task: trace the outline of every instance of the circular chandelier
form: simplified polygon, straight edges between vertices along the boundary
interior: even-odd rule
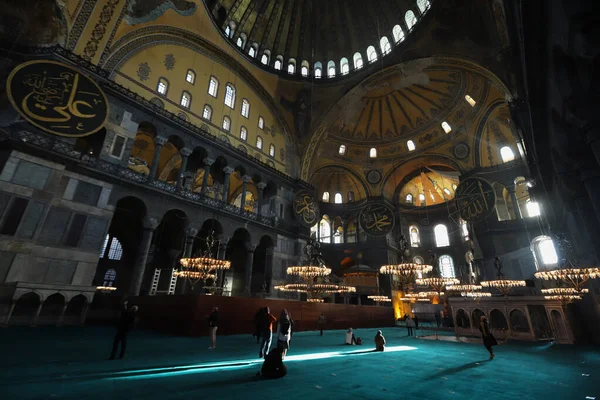
[[[385,302],[391,302],[392,300],[390,297],[382,295],[370,295],[366,297],[378,303]]]
[[[499,292],[505,296],[507,296],[513,288],[518,287],[525,287],[527,283],[523,280],[513,280],[507,279],[503,271],[503,266],[498,256],[495,259],[495,265],[497,272],[498,279],[494,280],[480,282],[481,286],[485,287],[496,288]]]
[[[464,297],[473,298],[478,299],[486,297],[490,297],[493,295],[489,292],[470,292],[466,291],[468,292],[461,292],[461,296]]]
[[[413,263],[402,263],[398,264],[383,265],[380,269],[380,274],[386,274],[400,276],[411,276],[416,275],[420,273],[424,274],[429,272],[434,268],[430,265]]]
[[[465,292],[473,292],[482,290],[482,286],[481,285],[471,284],[459,284],[455,285],[451,285],[446,287],[447,292],[448,291]]]
[[[286,271],[288,275],[295,275],[304,278],[309,278],[322,277],[327,276],[331,274],[331,269],[324,266],[312,266],[309,265],[305,266],[296,266],[288,267]]]
[[[212,257],[212,253],[215,246],[219,242],[214,239],[214,231],[211,231],[210,235],[205,238],[206,248],[197,257],[181,258],[180,261],[181,269],[175,271],[174,276],[188,279],[192,285],[192,290],[199,281],[205,282],[209,280],[213,280],[213,286],[209,287],[216,289],[215,283],[218,271],[227,270],[231,267],[231,262],[226,260],[221,260]]]
[[[324,299],[318,298],[310,298],[306,300],[308,301],[306,302],[317,303],[324,303]]]
[[[556,281],[567,285],[571,288],[577,291],[581,291],[584,287],[585,283],[590,279],[594,279],[600,277],[600,268],[590,267],[592,268],[574,268],[574,265],[569,261],[569,266],[564,268],[546,271],[539,271],[534,274],[536,278],[545,280]]]
[[[563,304],[567,304],[575,300],[581,300],[584,293],[589,293],[589,290],[584,288],[580,290],[577,290],[573,288],[551,288],[547,289],[542,289],[542,293],[544,294],[544,298],[548,300],[560,300]]]

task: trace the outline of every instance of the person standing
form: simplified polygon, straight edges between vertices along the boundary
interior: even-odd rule
[[[273,325],[277,320],[270,312],[270,308],[265,306],[265,310],[263,316],[261,328],[262,341],[259,352],[259,358],[265,357],[268,355],[271,344],[272,338],[272,333]]]
[[[495,356],[492,347],[498,345],[498,342],[492,334],[489,328],[488,322],[486,317],[482,315],[480,318],[480,324],[479,329],[481,332],[484,345],[490,354],[490,360],[493,360]]]
[[[127,307],[128,301],[125,301],[121,313],[119,320],[117,324],[117,331],[113,341],[113,346],[109,360],[114,360],[116,355],[119,344],[121,345],[121,350],[119,358],[122,359],[125,354],[127,343],[127,336],[129,332],[133,327],[135,323],[138,306],[136,305],[131,306],[129,309]]]
[[[324,314],[322,313],[321,313],[318,319],[317,323],[320,330],[320,335],[323,336],[323,332],[326,321],[326,318]]]
[[[375,344],[376,348],[376,351],[384,351],[386,342],[384,336],[383,338],[382,331],[380,330],[378,330],[376,335],[374,339]]]
[[[442,319],[441,316],[441,312],[438,310],[435,314],[435,318],[438,330],[440,328]]]
[[[418,335],[418,332],[417,332],[419,328],[419,320],[417,315],[415,313],[414,318],[413,320],[415,324],[415,336]]]
[[[218,327],[218,307],[214,307],[211,313],[208,317],[209,328],[209,332],[211,340],[211,345],[208,350],[212,350],[216,348],[216,334]]]
[[[292,328],[292,324],[288,313],[286,309],[283,309],[280,316],[277,326],[277,330],[276,334],[277,340],[277,347],[282,349],[282,358],[286,358],[285,357],[289,348],[289,344],[291,337]]]
[[[406,321],[407,328],[408,332],[408,336],[413,336],[413,329],[415,325],[415,323],[410,316],[407,316]]]
[[[264,308],[260,308],[257,313],[256,313],[254,318],[255,326],[255,331],[253,335],[254,336],[256,337],[256,343],[259,344],[261,336],[261,330],[262,322],[265,309]]]

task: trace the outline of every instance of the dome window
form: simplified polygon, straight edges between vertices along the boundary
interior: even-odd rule
[[[407,143],[407,147],[409,151],[413,151],[417,148],[416,147],[413,141],[412,140],[408,140]]]
[[[399,43],[403,41],[404,41],[405,37],[404,33],[400,25],[396,25],[395,27],[394,25],[393,31],[392,31],[395,43]]]
[[[335,64],[331,59],[328,63],[327,68],[327,73],[329,78],[332,78],[336,76],[336,73]]]
[[[377,158],[377,149],[375,148],[371,148],[370,151],[370,158]]]
[[[469,94],[465,95],[465,99],[469,104],[471,107],[475,107],[476,103],[476,102]]]
[[[380,40],[381,53],[385,56],[391,52],[391,45],[387,37],[385,36],[383,36]]]
[[[410,31],[414,27],[417,22],[417,18],[413,11],[410,10],[406,12],[405,17],[405,21],[408,28]]]
[[[443,122],[442,122],[441,126],[446,134],[450,133],[452,130],[451,126],[445,121]]]
[[[358,52],[356,52],[353,57],[354,67],[355,70],[361,69],[363,66],[363,62],[362,55]]]
[[[317,80],[318,79],[322,78],[322,66],[321,62],[316,62],[314,66],[314,76]]]
[[[340,70],[342,75],[345,75],[349,73],[349,64],[348,59],[344,57],[344,58],[341,59],[340,64]]]
[[[377,60],[377,54],[374,46],[369,46],[367,49],[367,58],[369,62],[373,62]]]
[[[510,147],[508,146],[503,146],[500,151],[502,160],[504,163],[512,161],[515,159],[514,154],[514,153]]]
[[[342,156],[344,156],[346,153],[346,146],[342,144],[342,145],[339,146],[338,154]]]

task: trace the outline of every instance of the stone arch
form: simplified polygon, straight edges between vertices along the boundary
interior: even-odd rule
[[[148,175],[154,158],[155,148],[155,138],[157,135],[157,129],[155,125],[148,121],[141,121],[138,126],[137,131],[131,150],[129,168],[139,173],[142,173]]]
[[[251,293],[256,294],[260,294],[271,293],[271,286],[273,271],[273,250],[276,244],[270,235],[263,235],[261,238],[259,243],[254,252],[252,272],[251,289]]]
[[[100,154],[104,145],[107,131],[106,128],[102,128],[92,135],[89,135],[84,137],[78,138],[75,142],[74,148],[79,151],[83,154],[94,157],[98,157]]]
[[[511,215],[512,205],[512,200],[505,186],[498,182],[493,182],[492,185],[494,189],[496,196],[496,201],[495,208],[498,220],[498,221],[502,221],[514,219],[515,218]]]
[[[9,321],[9,325],[29,325],[35,323],[35,316],[40,306],[43,299],[41,295],[36,292],[31,291],[23,294],[18,298]]]
[[[569,337],[567,327],[564,319],[562,313],[557,310],[552,310],[550,313],[550,318],[554,333],[558,342],[568,341]]]
[[[525,314],[522,310],[517,309],[513,309],[509,314],[510,326],[511,330],[515,332],[521,332],[523,333],[530,332],[529,322]]]
[[[226,253],[226,259],[231,261],[231,269],[225,274],[226,284],[226,291],[230,291],[233,296],[241,295],[250,289],[253,257],[252,253],[254,249],[251,240],[251,235],[249,231],[244,228],[238,228],[235,232],[227,244]]]
[[[345,195],[351,190],[354,194],[355,201],[359,201],[366,198],[371,195],[370,189],[362,177],[352,170],[342,165],[326,165],[318,168],[312,173],[309,183],[316,187],[325,191],[329,191],[331,196],[330,201],[333,202],[334,193],[339,192]],[[320,199],[322,195],[322,191],[316,195]]]
[[[171,135],[161,149],[158,163],[157,176],[159,180],[168,182],[172,184],[176,183],[182,160],[180,150],[185,147],[185,143],[183,139],[176,135]]]
[[[508,323],[506,317],[503,312],[497,309],[492,309],[489,315],[489,319],[490,329],[499,330],[508,330]]]
[[[469,314],[463,309],[458,309],[455,316],[456,326],[460,328],[466,329],[470,329],[471,327],[471,322],[469,316]]]
[[[478,308],[477,308],[473,310],[471,314],[472,323],[475,329],[479,327],[481,317],[486,315],[485,314],[485,312]]]
[[[88,298],[82,294],[79,294],[70,299],[70,300],[67,304],[63,320],[65,324],[74,325],[78,324],[82,322],[85,315],[88,304]]]
[[[37,325],[51,325],[58,324],[64,308],[66,304],[66,299],[64,295],[60,293],[54,293],[46,298],[42,305],[39,316],[37,320]]]
[[[189,157],[187,163],[185,172],[190,174],[192,177],[190,180],[185,182],[185,187],[189,190],[197,192],[201,190],[204,173],[204,159],[208,157],[208,153],[206,149],[202,147],[195,147]]]

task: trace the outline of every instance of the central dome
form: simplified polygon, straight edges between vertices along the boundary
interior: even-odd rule
[[[402,44],[431,6],[430,0],[382,0],[367,2],[360,0],[219,0],[206,0],[209,11],[217,26],[236,48],[248,58],[265,69],[282,75],[326,80],[349,74],[386,55]]]

